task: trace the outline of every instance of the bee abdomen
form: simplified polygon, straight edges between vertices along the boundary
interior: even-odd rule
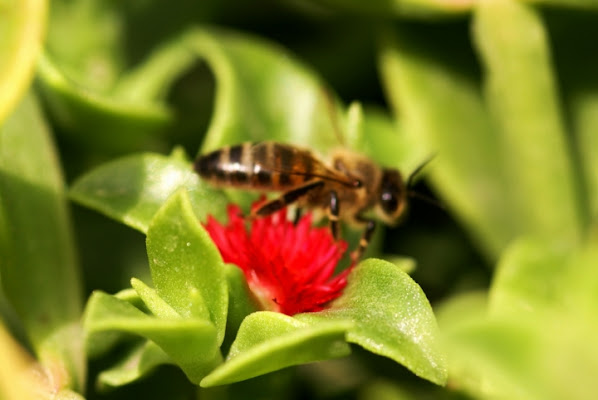
[[[248,189],[265,190],[281,190],[298,185],[309,179],[309,174],[296,172],[298,166],[299,172],[310,167],[310,160],[306,160],[304,155],[295,151],[290,147],[272,142],[258,143],[245,143],[237,145],[224,147],[218,150],[199,156],[194,165],[195,171],[204,179],[213,184],[224,186],[231,186]]]
[[[250,142],[238,145],[224,147],[206,154],[199,156],[194,163],[194,169],[203,179],[209,181],[214,184],[235,185],[239,185],[243,186],[250,183],[249,169],[246,164],[250,160],[243,160],[244,154],[249,152]]]

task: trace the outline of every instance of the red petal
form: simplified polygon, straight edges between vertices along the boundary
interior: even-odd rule
[[[244,271],[248,283],[257,296],[269,296],[268,300],[275,304],[280,312],[290,315],[303,312],[310,312],[322,310],[326,304],[339,296],[346,285],[348,269],[333,277],[334,270],[347,248],[346,242],[342,241],[335,242],[327,228],[313,228],[311,214],[306,214],[295,224],[288,222],[286,209],[278,211],[269,216],[253,219],[249,233],[239,207],[231,204],[228,208],[229,225],[222,225],[209,216],[205,227],[219,249],[225,262],[235,263]]]

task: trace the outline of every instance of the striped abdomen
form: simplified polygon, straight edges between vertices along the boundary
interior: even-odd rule
[[[314,175],[326,173],[326,167],[307,150],[288,145],[272,142],[262,142],[260,143],[245,143],[237,145],[224,147],[218,150],[199,156],[194,165],[195,171],[205,180],[217,185],[231,186],[248,189],[271,191],[279,191],[298,186],[309,180],[314,179]]]

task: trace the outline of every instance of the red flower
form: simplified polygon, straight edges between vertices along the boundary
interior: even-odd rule
[[[311,214],[304,215],[296,225],[286,219],[286,208],[268,216],[254,219],[248,231],[239,206],[229,205],[228,210],[229,220],[228,225],[224,226],[210,216],[205,227],[220,251],[224,261],[239,266],[243,271],[251,290],[264,309],[280,312],[289,315],[322,310],[328,302],[338,297],[346,285],[350,267],[333,278],[335,268],[347,248],[347,243],[343,241],[335,242],[328,229],[312,227]]]

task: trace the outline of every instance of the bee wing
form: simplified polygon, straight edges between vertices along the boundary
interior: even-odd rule
[[[258,164],[262,169],[283,174],[307,176],[324,180],[337,182],[346,185],[351,186],[355,186],[355,179],[339,171],[330,168],[310,151],[306,149],[292,145],[275,142],[261,142],[253,144],[251,148],[251,154],[255,164]]]

